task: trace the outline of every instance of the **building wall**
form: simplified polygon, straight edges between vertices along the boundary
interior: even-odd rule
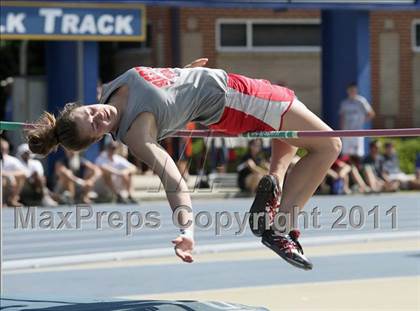
[[[228,72],[233,72],[255,78],[263,78],[275,83],[281,82],[294,90],[301,101],[316,113],[320,113],[321,103],[321,94],[320,89],[321,73],[320,52],[222,52],[216,50],[216,37],[215,32],[217,19],[222,18],[257,19],[276,19],[319,18],[319,11],[301,11],[297,10],[291,11],[255,10],[220,9],[182,9],[181,13],[182,27],[182,60],[185,64],[198,57],[209,57],[209,66],[224,69]]]
[[[264,56],[259,53],[229,53],[219,53],[217,58],[218,66],[225,69],[229,72],[239,73],[247,75],[251,77],[266,79],[274,83],[285,85],[294,90],[296,94],[303,103],[314,112],[320,115],[321,109],[321,88],[320,57],[319,53],[302,53],[281,53],[281,56],[277,53],[264,53]]]
[[[257,78],[265,78],[275,83],[280,82],[287,84],[308,107],[316,113],[320,115],[321,103],[321,57],[320,52],[223,52],[216,50],[216,22],[218,18],[262,19],[312,18],[321,18],[318,10],[291,10],[285,11],[232,9],[182,8],[181,13],[181,64],[188,64],[191,60],[201,57],[209,57],[208,67],[222,68],[229,72],[234,72]],[[420,12],[416,11],[397,12],[393,11],[371,12],[371,55],[372,77],[372,104],[378,116],[373,123],[374,127],[381,128],[411,127],[420,126],[420,52],[413,52],[411,39],[412,21],[420,18]],[[168,8],[148,7],[148,18],[153,24],[153,52],[146,61],[156,66],[168,66],[172,65],[170,38],[170,12]]]
[[[134,49],[127,49],[118,51],[113,58],[114,70],[116,74],[120,74],[130,68],[141,65],[144,66],[164,67],[171,66],[172,60],[170,41],[170,10],[167,8],[155,6],[149,6],[146,11],[147,19],[147,23],[152,25],[152,36],[151,48]]]
[[[416,52],[413,58],[413,68],[412,72],[413,78],[413,89],[412,91],[414,103],[414,115],[413,126],[416,127],[420,127],[420,52]]]
[[[399,12],[383,11],[383,12],[371,12],[371,42],[372,86],[372,103],[377,115],[374,121],[374,126],[380,128],[384,127],[391,128],[420,126],[420,52],[414,52],[412,48],[412,23],[415,18],[420,18],[420,12],[413,11]]]

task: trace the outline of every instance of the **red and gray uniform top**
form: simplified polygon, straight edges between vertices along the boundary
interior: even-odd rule
[[[184,128],[188,122],[194,121],[208,126],[213,129],[224,130],[229,133],[236,134],[253,131],[268,131],[280,129],[282,117],[288,110],[295,97],[294,93],[289,89],[272,84],[265,80],[251,79],[237,74],[227,74],[224,70],[199,67],[195,68],[160,68],[136,67],[127,71],[112,81],[103,85],[102,93],[99,103],[105,104],[115,90],[124,85],[128,86],[129,92],[127,105],[122,116],[116,135],[116,139],[123,140],[132,123],[141,112],[149,112],[155,115],[157,123],[159,141],[176,131]]]

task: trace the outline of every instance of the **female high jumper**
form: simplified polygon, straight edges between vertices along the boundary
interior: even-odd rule
[[[192,206],[187,186],[172,158],[157,142],[193,121],[206,125],[212,130],[221,130],[230,134],[260,131],[293,130],[318,130],[331,131],[329,127],[299,101],[292,90],[272,84],[266,80],[252,79],[241,75],[228,73],[220,69],[203,68],[208,59],[199,59],[183,68],[160,68],[138,67],[132,68],[104,86],[98,104],[85,106],[74,103],[67,104],[57,118],[46,111],[37,122],[36,127],[26,133],[31,152],[46,155],[61,145],[65,148],[76,151],[85,149],[108,133],[128,146],[132,154],[145,163],[159,176],[164,186],[169,203],[173,211],[183,207],[178,214],[178,224],[192,223],[193,215],[184,208]],[[312,269],[312,264],[306,257],[298,240],[300,233],[297,229],[279,232],[273,224],[274,216],[278,211],[290,216],[296,208],[302,209],[314,192],[341,151],[341,141],[337,138],[295,138],[286,140],[273,139],[269,174],[261,179],[250,212],[249,224],[253,233],[262,239],[262,243],[293,265],[306,270]],[[172,241],[176,255],[186,262],[192,262],[194,244],[193,229],[193,225],[181,230],[180,235]],[[308,152],[294,167],[285,179],[287,169],[298,148],[304,148]]]

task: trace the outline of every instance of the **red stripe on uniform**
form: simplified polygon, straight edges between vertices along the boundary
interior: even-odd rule
[[[249,132],[260,131],[271,131],[276,130],[270,126],[259,119],[251,115],[249,115],[243,112],[229,107],[225,107],[223,114],[219,122],[215,124],[210,125],[209,128],[215,130],[221,130],[225,131],[230,134],[237,134]]]
[[[279,130],[280,132],[283,128],[284,116],[290,109],[293,103],[293,99],[289,104],[285,111],[281,114],[281,117]]]
[[[258,98],[275,101],[284,102],[290,101],[290,102],[294,99],[295,95],[293,91],[287,88],[271,84],[268,80],[263,80],[251,79],[241,75],[229,73],[228,76],[228,86],[233,89],[241,93],[253,96]]]

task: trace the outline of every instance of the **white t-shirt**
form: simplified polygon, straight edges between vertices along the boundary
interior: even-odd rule
[[[342,154],[345,155],[356,156],[361,157],[365,156],[365,154],[364,137],[343,137],[342,139],[341,137],[342,143]]]
[[[128,161],[128,160],[121,156],[117,154],[113,154],[112,159],[110,159],[106,151],[103,151],[98,157],[95,161],[95,164],[99,166],[108,165],[115,169],[120,170],[121,170],[134,167],[134,165]]]
[[[39,160],[33,159],[29,159],[28,162],[23,162],[25,161],[20,160],[22,164],[25,168],[27,172],[27,177],[29,177],[36,173],[40,176],[44,176],[44,169],[41,162]]]
[[[3,155],[2,163],[2,167],[4,172],[21,171],[26,171],[25,165],[24,167],[21,162],[18,158],[5,154],[7,155]]]
[[[342,118],[342,130],[356,130],[363,129],[365,123],[367,119],[367,114],[372,111],[372,109],[368,101],[361,95],[357,95],[354,99],[346,98],[341,104],[339,112]]]

